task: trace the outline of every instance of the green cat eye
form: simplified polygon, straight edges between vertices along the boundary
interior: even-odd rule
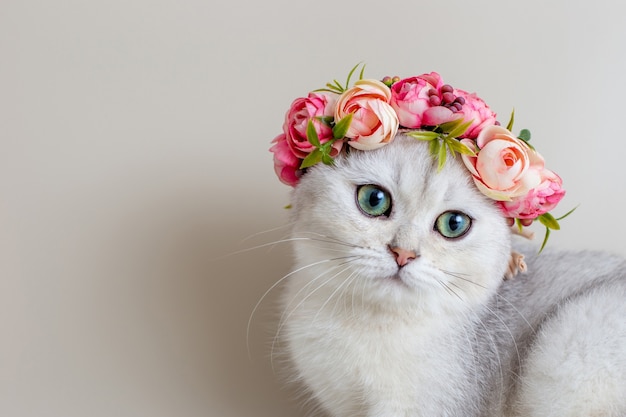
[[[357,202],[358,206],[363,213],[367,215],[376,217],[381,216],[388,216],[391,209],[391,196],[386,190],[376,185],[366,184],[368,185],[362,185],[357,188]]]
[[[458,238],[467,233],[471,226],[471,219],[467,214],[456,211],[448,211],[440,215],[437,219],[435,225],[435,230],[445,237],[453,239]]]

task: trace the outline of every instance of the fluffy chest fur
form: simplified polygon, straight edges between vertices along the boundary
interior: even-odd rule
[[[302,306],[301,317],[294,317],[285,329],[287,338],[292,341],[291,349],[298,354],[296,361],[299,374],[321,402],[337,416],[383,416],[436,415],[442,410],[456,410],[462,415],[473,415],[480,399],[475,391],[466,391],[465,386],[476,383],[482,378],[475,370],[466,338],[471,334],[471,330],[460,328],[467,323],[459,322],[445,324],[435,318],[421,319],[386,316],[382,319],[373,315],[363,314],[357,317],[351,309],[339,314],[337,309],[351,306],[322,307],[305,301]],[[307,321],[310,325],[302,326]]]

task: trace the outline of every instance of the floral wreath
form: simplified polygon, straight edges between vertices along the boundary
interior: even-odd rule
[[[363,78],[364,64],[361,68],[359,79],[350,88],[350,81],[360,64],[351,69],[344,86],[336,80],[322,88],[294,100],[286,114],[282,133],[273,140],[270,150],[273,154],[275,171],[281,182],[295,187],[306,169],[318,163],[333,164],[333,158],[350,147],[365,151],[380,148],[393,141],[399,130],[416,139],[429,142],[431,155],[438,160],[438,169],[443,168],[448,154],[461,157],[479,190],[494,201],[512,226],[516,225],[519,232],[537,220],[547,228],[541,250],[546,244],[551,230],[560,230],[559,222],[574,210],[558,218],[550,214],[565,194],[560,176],[545,167],[544,159],[529,142],[531,135],[527,129],[522,129],[517,136],[511,132],[514,120],[513,111],[505,129],[496,119],[496,115],[480,97],[444,83],[441,76],[435,72],[407,78],[385,77],[381,80]]]

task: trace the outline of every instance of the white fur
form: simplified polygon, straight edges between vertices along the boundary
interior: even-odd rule
[[[626,362],[624,358],[626,342],[626,293],[624,285],[614,285],[600,288],[568,301],[559,307],[556,317],[543,327],[537,339],[536,345],[530,354],[518,400],[518,411],[520,415],[566,416],[623,416],[626,391],[624,380],[626,376]]]
[[[305,174],[294,193],[294,241],[296,264],[285,289],[281,327],[296,374],[327,414],[336,417],[596,415],[619,416],[626,412],[624,282],[613,279],[610,292],[607,286],[584,290],[585,286],[603,271],[612,275],[622,260],[605,256],[601,270],[592,266],[587,274],[585,268],[568,265],[555,269],[561,255],[542,254],[537,260],[529,257],[530,276],[502,283],[511,251],[510,230],[492,202],[477,191],[459,162],[450,156],[444,170],[438,172],[426,144],[400,136],[392,144],[376,151],[356,151],[337,160],[335,166],[316,165]],[[359,210],[354,199],[357,185],[376,184],[391,192],[394,204],[389,217],[368,217]],[[443,237],[433,228],[436,217],[448,210],[461,210],[473,218],[472,227],[463,238],[452,240]],[[396,246],[415,251],[419,257],[400,269],[388,247]],[[531,269],[553,270],[548,278]],[[567,299],[577,291],[584,291],[573,299]]]

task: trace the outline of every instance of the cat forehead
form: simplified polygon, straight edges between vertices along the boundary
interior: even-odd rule
[[[443,169],[439,170],[437,160],[430,154],[428,144],[406,136],[400,135],[391,144],[375,151],[362,151],[352,152],[338,163],[338,168],[344,172],[346,180],[359,184],[373,183],[384,187],[392,192],[399,193],[406,192],[412,194],[438,194],[443,200],[451,199],[455,194],[462,193],[475,194],[470,186],[467,170],[463,168],[457,158],[449,157]]]

